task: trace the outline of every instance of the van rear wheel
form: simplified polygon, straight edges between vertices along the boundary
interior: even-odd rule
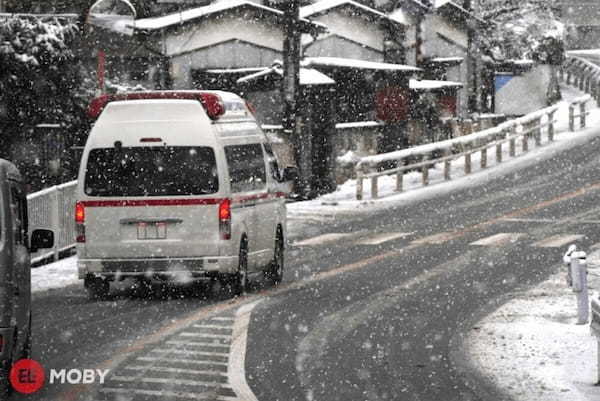
[[[264,272],[265,278],[269,281],[274,285],[278,285],[282,281],[283,277],[284,267],[284,246],[283,237],[279,229],[277,235],[275,242],[274,249],[274,255],[273,259],[270,263],[267,270]]]
[[[84,286],[88,293],[88,297],[93,300],[99,300],[104,299],[108,296],[110,288],[110,284],[108,280],[101,278],[102,277],[87,276],[84,280]]]
[[[248,290],[249,285],[248,274],[248,255],[247,242],[244,238],[241,243],[240,248],[238,268],[238,272],[233,275],[232,280],[232,290],[234,295],[241,295]]]

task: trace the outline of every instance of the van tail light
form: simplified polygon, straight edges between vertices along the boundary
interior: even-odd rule
[[[76,243],[86,243],[85,230],[85,209],[83,203],[77,201],[75,209],[76,235]]]
[[[225,199],[220,202],[219,207],[219,226],[220,238],[223,240],[231,240],[231,199]]]

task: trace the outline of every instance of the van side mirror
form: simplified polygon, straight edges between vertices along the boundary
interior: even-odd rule
[[[288,166],[284,168],[282,175],[282,182],[284,182],[295,181],[298,177],[298,171],[297,167],[292,166]]]
[[[41,249],[52,248],[54,245],[54,232],[50,230],[44,229],[37,229],[32,232],[31,239],[30,252],[34,253]]]

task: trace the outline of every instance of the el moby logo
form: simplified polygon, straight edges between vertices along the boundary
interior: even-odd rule
[[[14,364],[10,372],[9,379],[12,386],[16,391],[25,394],[35,393],[41,389],[46,379],[46,375],[44,369],[37,361],[29,359],[23,359]],[[50,369],[49,384],[87,384],[98,383],[103,384],[107,375],[110,370],[88,369]]]

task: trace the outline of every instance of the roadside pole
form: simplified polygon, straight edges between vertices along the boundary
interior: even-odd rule
[[[298,170],[298,178],[296,182],[296,191],[301,198],[309,198],[311,190],[312,162],[312,139],[309,134],[309,130],[302,128],[302,120],[299,114],[300,84],[301,33],[300,22],[300,0],[291,0],[284,3],[285,36],[284,41],[284,71],[282,92],[285,105],[285,109],[283,125],[286,132],[290,137]]]
[[[577,324],[587,324],[589,319],[589,302],[587,276],[587,256],[585,252],[578,252],[575,245],[571,245],[563,258],[564,264],[568,267],[567,282],[568,284],[576,295],[577,301],[577,313],[578,317]]]

